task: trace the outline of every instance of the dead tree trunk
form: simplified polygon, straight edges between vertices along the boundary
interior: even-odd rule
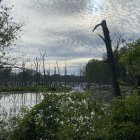
[[[37,57],[36,58],[36,59],[34,63],[35,63],[35,70],[36,68],[35,73],[35,81],[38,86],[38,79],[39,81],[38,76],[38,71],[39,61]]]
[[[65,61],[65,87],[67,87],[67,66]]]
[[[47,86],[46,73],[45,62],[46,50],[42,55],[41,51],[40,53],[42,60],[43,72],[43,85]]]
[[[103,20],[101,24],[96,25],[93,31],[99,26],[101,26],[103,31],[104,37],[103,37],[100,35],[99,35],[103,40],[105,43],[107,51],[107,57],[111,73],[112,77],[114,96],[121,96],[120,89],[118,81],[117,72],[116,74],[116,69],[115,65],[113,52],[112,49],[111,41],[109,33],[109,29],[108,28],[105,20]]]

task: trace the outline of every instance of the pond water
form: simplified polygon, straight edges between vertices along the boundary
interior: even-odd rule
[[[16,115],[19,111],[21,107],[26,107],[30,108],[41,102],[41,101],[43,98],[43,97],[42,93],[38,93],[22,92],[3,92],[5,93],[0,93],[0,117],[3,117],[4,113],[5,114],[9,116]],[[83,88],[81,87],[83,86],[73,85],[72,87],[73,91],[72,89],[73,93],[75,91],[84,92]]]
[[[4,115],[2,114],[7,114],[11,116],[12,115],[16,115],[21,107],[32,107],[37,104],[43,99],[43,95],[40,93],[28,93],[14,92],[16,93],[12,92],[7,92],[9,93],[1,93],[0,96],[0,116]]]

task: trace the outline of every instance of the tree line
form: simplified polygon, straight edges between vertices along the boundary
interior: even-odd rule
[[[72,75],[68,75],[67,72],[67,68],[65,68],[65,73],[66,74],[62,75],[59,73],[53,72],[55,73],[51,75],[47,73],[48,74],[41,73],[35,70],[29,69],[22,69],[22,71],[18,73],[13,72],[11,67],[5,67],[5,66],[1,64],[0,69],[0,85],[34,85],[32,84],[41,85],[53,85],[63,83],[63,85],[66,83],[85,83],[89,84],[96,83],[102,85],[102,84],[106,84],[110,85],[112,81],[111,78],[110,70],[107,62],[107,58],[106,57],[101,60],[93,59],[89,60],[85,67],[79,75],[79,76]],[[117,51],[114,56],[115,57],[115,61],[117,73],[118,79],[119,77],[119,82],[121,85],[132,86],[140,86],[140,38],[136,41],[131,43],[126,44]]]
[[[3,86],[29,86],[33,85],[40,86],[38,85],[51,86],[59,85],[68,86],[70,84],[75,83],[80,84],[81,82],[85,82],[85,80],[84,76],[80,75],[79,76],[73,75],[62,75],[55,73],[51,75],[46,74],[45,76],[43,73],[37,72],[35,70],[29,69],[25,69],[21,70],[18,73],[13,71],[11,67],[5,67],[1,65],[0,70],[0,85]]]
[[[119,79],[119,83],[123,85],[129,86],[133,86],[137,87],[140,86],[140,39],[139,39],[134,42],[125,44],[124,46],[120,48],[114,56],[115,60],[116,69],[117,71],[117,75]],[[92,83],[107,84],[111,84],[111,77],[109,67],[107,62],[107,58],[105,58],[101,60],[93,59],[88,62],[85,68],[85,72],[84,74],[88,83]]]

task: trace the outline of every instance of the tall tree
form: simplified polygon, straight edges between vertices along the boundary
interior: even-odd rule
[[[99,35],[103,40],[106,46],[107,52],[107,57],[110,68],[111,74],[112,74],[112,78],[113,86],[114,96],[119,96],[121,95],[120,90],[120,89],[117,76],[115,65],[113,52],[112,50],[112,46],[110,37],[109,30],[108,28],[105,20],[103,20],[100,24],[96,25],[94,29],[93,30],[93,31],[96,30],[97,27],[100,26],[101,26],[103,31],[104,37],[100,35]]]
[[[19,37],[18,32],[19,31],[22,29],[20,28],[24,25],[21,23],[15,23],[17,22],[13,21],[13,17],[10,16],[10,13],[12,8],[10,7],[11,8],[2,5],[2,3],[0,0],[0,63],[1,63],[4,57],[5,53],[4,51],[5,47],[8,47],[9,46]]]

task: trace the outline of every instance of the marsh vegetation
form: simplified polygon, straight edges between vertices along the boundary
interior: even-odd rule
[[[46,52],[40,52],[40,57],[35,57],[31,64],[28,59],[23,56],[19,59],[11,58],[6,56],[6,51],[7,47],[11,46],[15,40],[19,37],[19,32],[22,28],[23,24],[14,22],[12,17],[10,17],[10,10],[12,9],[2,5],[1,0],[0,1],[0,140],[78,140],[91,140],[89,139],[97,140],[140,140],[140,68],[140,39],[135,40],[132,42],[128,42],[124,39],[122,34],[119,35],[117,39],[117,44],[112,44],[107,24],[105,20],[95,26],[94,30],[101,26],[103,30],[103,36],[99,35],[106,45],[107,53],[104,54],[102,59],[92,59],[83,67],[79,67],[78,74],[69,74],[66,62],[63,68],[59,67],[59,62],[56,60],[55,67],[47,66],[45,64],[46,60]],[[88,8],[96,8],[95,12],[102,9],[99,4],[92,6],[90,0],[90,7],[88,4]],[[26,67],[26,63],[28,63],[28,67]],[[17,62],[20,62],[20,67]],[[64,3],[61,0],[60,3]]]

